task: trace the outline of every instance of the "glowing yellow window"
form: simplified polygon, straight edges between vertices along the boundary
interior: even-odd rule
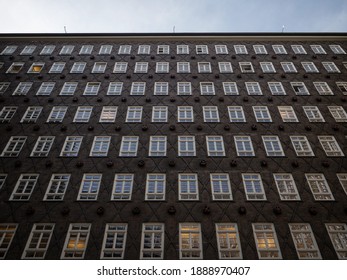
[[[33,63],[28,72],[31,73],[40,73],[44,66],[44,63]]]

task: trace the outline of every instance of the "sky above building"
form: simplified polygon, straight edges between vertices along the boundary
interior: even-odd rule
[[[282,32],[284,25],[284,32],[347,32],[347,0],[225,0],[76,0],[0,0],[0,5],[2,12],[0,18],[0,33],[65,33],[65,26],[68,33],[81,33],[106,32],[112,33],[135,32]]]

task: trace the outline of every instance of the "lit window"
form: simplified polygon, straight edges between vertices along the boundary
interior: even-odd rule
[[[101,182],[102,174],[95,174],[85,173],[83,176],[81,183],[79,192],[77,200],[84,201],[97,200],[97,198]]]
[[[258,254],[259,259],[282,259],[282,256],[274,226],[272,223],[252,223],[253,232]]]
[[[287,54],[287,52],[283,45],[273,45],[272,47],[276,55],[277,54]]]
[[[346,54],[346,53],[340,45],[329,45],[330,49],[335,53],[333,54]]]
[[[138,50],[138,54],[150,54],[150,45],[139,45]]]
[[[259,122],[272,122],[272,119],[269,111],[267,106],[252,106],[255,117],[258,123]]]
[[[110,82],[109,85],[107,93],[107,95],[121,95],[123,86],[123,82]]]
[[[333,93],[329,86],[326,82],[313,82],[314,85],[320,96],[321,95],[333,95]]]
[[[103,45],[100,47],[99,54],[100,55],[106,55],[111,54],[112,48],[113,48],[112,45]]]
[[[166,177],[166,174],[158,174],[150,173],[152,174],[147,174],[145,200],[165,200]]]
[[[9,82],[0,82],[0,95],[4,94],[8,88],[10,84]]]
[[[231,189],[229,174],[225,173],[210,173],[210,181],[212,193],[212,199],[215,200],[231,200],[233,199]]]
[[[343,189],[347,196],[347,173],[338,173],[340,174],[336,174]]]
[[[40,95],[49,96],[52,92],[55,86],[55,83],[53,82],[43,82],[40,87],[36,94],[36,95]]]
[[[343,94],[343,95],[347,95],[347,82],[336,82],[336,84],[339,89]]]
[[[195,136],[178,136],[178,156],[189,157],[196,156],[195,140]]]
[[[203,112],[204,122],[219,122],[219,116],[218,107],[216,106],[203,106]]]
[[[312,45],[310,46],[312,50],[315,54],[326,54],[326,52],[321,45]]]
[[[237,84],[234,82],[223,82],[223,86],[224,94],[227,95],[239,95],[238,88],[237,89]]]
[[[201,228],[199,223],[180,223],[179,226],[179,245],[180,259],[201,259],[203,258],[202,247],[202,243]]]
[[[0,112],[0,122],[2,123],[6,123],[10,122],[17,110],[17,107],[11,106],[6,106],[2,108]]]
[[[290,222],[289,227],[293,240],[297,253],[299,259],[321,259],[321,255],[317,244],[311,228],[310,224],[306,223],[291,223]]]
[[[199,198],[198,183],[197,174],[193,173],[192,174],[188,173],[180,173],[179,175],[178,173],[179,191],[179,200],[198,200]]]
[[[69,183],[70,178],[70,174],[52,174],[50,181],[48,186],[43,200],[46,201],[54,201],[54,200],[58,201],[62,201],[64,198],[65,193]]]
[[[106,69],[107,65],[107,63],[105,62],[95,62],[92,70],[92,73],[104,73]]]
[[[260,65],[262,69],[263,73],[276,73],[276,71],[272,63],[273,62],[260,62]]]
[[[116,106],[103,106],[99,121],[101,123],[114,123],[116,118],[118,107]]]
[[[55,137],[56,136],[39,136],[32,151],[30,155],[32,157],[47,157],[53,144]]]
[[[4,50],[2,51],[0,55],[11,55],[16,51],[18,47],[16,46],[6,46]]]
[[[215,45],[215,48],[216,54],[228,54],[228,50],[226,45]]]
[[[189,82],[178,82],[177,85],[177,95],[190,95],[192,94],[191,87],[191,83]],[[347,89],[347,86],[346,87]]]
[[[36,46],[32,45],[28,45],[30,46],[25,46],[21,53],[19,54],[22,55],[32,55],[36,48]]]
[[[134,73],[147,73],[148,71],[148,62],[136,62],[135,67]]]
[[[244,114],[243,107],[241,106],[228,106],[228,111],[230,122],[246,122],[245,116]]]
[[[22,118],[20,122],[23,123],[35,123],[37,120],[42,111],[43,107],[33,106],[29,106],[31,107],[28,107]]]
[[[254,69],[252,63],[250,62],[239,62],[239,66],[243,74],[244,73],[254,73]]]
[[[234,49],[236,54],[248,54],[248,52],[245,45],[234,45]]]
[[[263,94],[261,90],[260,86],[258,82],[245,82],[246,88],[249,96],[250,95],[263,95]]]
[[[198,62],[198,72],[201,73],[210,73],[212,72],[210,63],[208,62]]]
[[[100,258],[103,259],[123,259],[124,257],[125,246],[126,242],[127,230],[127,224],[113,223],[108,223],[106,225],[101,254]]]
[[[220,73],[232,73],[233,71],[232,66],[230,62],[218,62],[219,69]]]
[[[126,122],[141,122],[142,116],[142,111],[143,107],[141,106],[129,106],[127,110]]]
[[[99,91],[101,82],[88,82],[85,88],[83,95],[97,95]]]
[[[212,82],[200,82],[200,91],[201,95],[215,95],[214,83]]]
[[[194,122],[194,118],[193,107],[191,106],[178,106],[177,109],[177,121],[180,122]]]
[[[319,141],[323,148],[327,156],[344,156],[344,155],[341,149],[334,136],[318,136]]]
[[[170,49],[168,45],[159,45],[157,48],[157,54],[168,54],[170,53]]]
[[[285,73],[296,73],[297,71],[295,65],[291,62],[281,62],[281,65]]]
[[[189,46],[187,45],[177,45],[177,54],[189,54]]]
[[[234,136],[234,140],[237,153],[238,156],[255,156],[255,155],[252,143],[250,136]]]
[[[125,73],[127,72],[127,68],[128,64],[127,62],[116,62],[113,70],[113,73]]]
[[[294,180],[292,174],[288,173],[274,173],[273,175],[279,195],[281,200],[300,200],[300,197]]]
[[[248,201],[249,200],[266,200],[266,197],[263,185],[260,174],[248,173],[243,173],[242,175],[245,192]]]
[[[326,223],[325,225],[332,243],[339,259],[347,259],[347,225],[343,223],[333,223],[335,224],[330,223]]]
[[[190,63],[188,62],[177,62],[177,73],[190,73]]]
[[[94,157],[105,157],[107,156],[111,140],[111,136],[95,136],[89,156]]]
[[[216,234],[218,247],[219,259],[242,259],[242,253],[240,239],[237,224],[235,223],[216,223]]]
[[[53,45],[48,45],[44,46],[40,53],[40,55],[51,55],[55,49],[55,46]]]
[[[149,153],[149,155],[147,156],[154,157],[162,157],[166,156],[167,142],[167,137],[165,136],[150,136]]]
[[[79,106],[75,114],[73,122],[84,123],[88,123],[91,116],[93,108],[92,106]]]
[[[310,95],[309,91],[308,90],[303,82],[292,82],[290,83],[296,95]]]
[[[111,199],[112,201],[117,200],[131,200],[134,178],[134,174],[115,174]]]
[[[336,66],[334,62],[322,62],[323,67],[325,68],[328,73],[340,73],[340,71],[337,66]]]
[[[24,251],[22,255],[22,259],[44,259],[53,233],[54,228],[54,224],[44,224],[38,223],[33,225],[31,232],[26,244]]]
[[[12,242],[14,236],[17,229],[18,224],[10,224],[0,223],[0,259],[5,259],[7,252]]]
[[[313,62],[301,62],[302,65],[304,69],[307,73],[317,73],[319,72],[317,68]]]
[[[80,149],[83,137],[84,136],[67,136],[64,143],[63,147],[61,151],[60,156],[67,157],[77,157]]]
[[[196,54],[208,54],[208,49],[207,45],[196,45]]]
[[[315,200],[319,201],[334,200],[334,198],[327,182],[324,175],[321,173],[306,173],[305,176],[308,184],[311,190]]]
[[[295,54],[307,54],[306,51],[302,45],[291,45],[292,49]]]
[[[9,140],[7,144],[2,152],[0,156],[3,157],[17,157],[22,149],[26,141],[27,137],[25,136],[12,136]]]
[[[327,106],[331,114],[337,123],[338,122],[347,122],[347,114],[343,107],[341,106]],[[0,114],[1,116],[1,112]]]
[[[40,174],[21,174],[17,182],[11,195],[9,200],[12,201],[28,201],[37,183],[38,178]]]
[[[0,191],[1,189],[5,184],[6,178],[7,178],[7,174],[1,173],[0,174]]]
[[[285,156],[281,143],[278,136],[262,136],[263,143],[267,154],[267,156],[272,157]]]
[[[90,229],[91,225],[86,223],[87,224],[82,224],[72,223],[69,227],[67,235],[65,241],[61,256],[61,259],[82,259],[84,258],[85,250],[86,250],[90,232]]]
[[[123,136],[122,139],[119,155],[121,157],[136,157],[137,155],[138,145],[139,137],[137,136]]]
[[[67,63],[63,62],[54,62],[49,71],[49,73],[62,73],[65,67],[65,64]]]
[[[291,141],[294,148],[297,156],[314,156],[311,146],[306,136],[290,136]]]
[[[168,95],[168,82],[155,82],[154,91],[154,95]]]
[[[61,123],[63,120],[67,111],[68,107],[66,106],[57,106],[53,107],[47,120],[47,122],[52,123]]]
[[[164,255],[164,224],[160,223],[143,223],[142,228],[141,248],[140,259],[163,259]]]
[[[71,55],[74,49],[74,46],[70,45],[65,45],[67,46],[63,46],[59,54],[60,55]]]
[[[11,65],[6,72],[6,73],[10,73],[14,74],[15,73],[19,73],[20,71],[23,67],[24,66],[24,62],[15,62],[11,64]]]
[[[86,62],[75,62],[72,67],[70,71],[70,73],[83,73],[86,66]]]
[[[132,84],[131,91],[130,95],[144,95],[145,93],[146,83],[144,82],[133,82]]]
[[[213,157],[225,156],[224,142],[222,136],[206,136],[206,142],[207,146],[208,156]]]
[[[283,122],[298,122],[298,120],[294,110],[292,106],[278,106],[278,109]]]
[[[167,62],[157,62],[156,65],[156,73],[169,73],[169,63]]]
[[[257,54],[267,54],[267,51],[264,45],[253,45],[254,52]]]
[[[83,45],[80,50],[79,55],[90,55],[92,53],[93,49],[93,45]]]

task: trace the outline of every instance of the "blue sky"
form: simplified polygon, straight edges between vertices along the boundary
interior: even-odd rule
[[[347,32],[347,0],[96,0],[0,0],[0,6],[2,10],[0,21],[0,33],[58,33],[63,32],[66,25],[68,33],[83,32],[172,32],[175,25],[175,32],[281,32],[283,24],[286,32]]]

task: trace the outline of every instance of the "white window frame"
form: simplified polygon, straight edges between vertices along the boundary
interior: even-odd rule
[[[69,106],[54,106],[51,111],[49,116],[46,122],[51,123],[61,123],[63,120],[67,111],[68,107]]]
[[[248,53],[247,49],[245,45],[234,45],[234,50],[236,54],[248,54]]]
[[[156,62],[156,73],[169,73],[169,62]]]
[[[310,95],[310,94],[304,82],[290,82],[292,88],[296,95]]]
[[[281,82],[268,82],[268,86],[270,91],[271,91],[271,94],[276,96],[279,95],[287,95],[285,90]]]
[[[291,45],[291,47],[294,53],[297,54],[307,54],[307,53],[303,46],[301,45]]]
[[[272,119],[269,110],[267,106],[252,106],[253,111],[257,122],[272,122]]]
[[[10,82],[0,82],[0,95],[4,94],[10,85]]]
[[[300,201],[301,199],[295,182],[292,174],[290,173],[273,173],[273,177],[279,194],[280,199],[283,201]]]
[[[102,109],[102,111],[100,115],[99,123],[113,123],[115,122],[118,110],[118,106],[103,106]]]
[[[189,135],[180,135],[182,136],[178,136],[178,156],[181,157],[195,157],[196,155],[196,149],[195,136]]]
[[[200,82],[200,94],[203,95],[215,95],[215,91],[214,82]]]
[[[9,199],[11,201],[29,201],[35,187],[37,183],[39,176],[39,174],[30,174],[24,173],[26,174],[20,174],[20,177],[19,177],[11,195]]]
[[[347,82],[336,82],[336,84],[339,89],[342,93],[343,95],[347,95]]]
[[[206,135],[206,140],[207,152],[209,157],[223,157],[226,155],[225,152],[223,136],[217,135],[208,135],[207,137]]]
[[[328,73],[339,73],[341,72],[334,62],[322,62],[322,64],[325,69]]]
[[[192,95],[192,89],[191,82],[178,82],[177,85],[177,95]]]
[[[26,95],[30,90],[33,84],[32,82],[20,82],[14,91],[12,95]]]
[[[248,95],[263,95],[260,85],[258,82],[245,82],[246,89],[248,93]]]
[[[135,65],[134,73],[147,73],[148,71],[148,62],[136,62]]]
[[[126,243],[127,235],[127,224],[123,223],[107,223],[105,229],[101,252],[100,259],[124,259],[124,255]]]
[[[44,68],[45,64],[44,62],[34,62],[30,67],[27,73],[39,74],[42,70]]]
[[[319,72],[316,66],[313,62],[301,62],[302,66],[306,72],[307,73],[319,73]]]
[[[310,45],[310,46],[312,50],[315,54],[326,54],[326,52],[322,46],[320,45]]]
[[[266,54],[268,53],[264,45],[253,45],[254,52],[257,54]]]
[[[239,95],[238,86],[237,88],[237,83],[235,82],[223,82],[223,86],[224,94],[227,95]]]
[[[18,224],[10,223],[9,224],[5,223],[0,223],[0,259],[5,259],[7,252],[10,247],[17,230]]]
[[[207,123],[216,122],[220,122],[218,107],[219,106],[202,106],[203,110],[203,114],[204,122],[209,122]]]
[[[317,136],[320,143],[322,147],[325,152],[327,157],[343,157],[344,155],[341,148],[340,147],[334,136],[330,135],[319,135],[321,136]]]
[[[146,86],[146,82],[132,82],[130,95],[136,96],[140,96],[145,95]]]
[[[119,156],[122,157],[135,157],[137,156],[139,137],[137,136],[122,136],[121,147],[120,146]]]
[[[75,92],[77,88],[78,84],[78,82],[65,82],[59,94],[61,96],[70,96],[74,95]]]
[[[243,108],[242,106],[228,106],[228,113],[230,121],[231,122],[246,122],[246,120]]]
[[[66,63],[64,62],[54,62],[51,67],[49,71],[49,73],[54,73],[54,74],[58,73],[62,73],[65,67]]]
[[[187,45],[177,45],[176,50],[177,54],[189,54],[189,46]]]
[[[266,196],[261,176],[259,173],[242,173],[242,179],[244,187],[245,194],[248,201],[264,201],[266,200]]]
[[[255,154],[251,138],[250,136],[240,135],[235,135],[234,138],[235,147],[237,152],[237,156],[242,157],[248,157],[255,156]]]
[[[113,73],[126,73],[127,71],[128,63],[126,62],[116,62],[114,66]]]
[[[216,54],[228,54],[228,50],[226,45],[215,45],[215,50]]]
[[[61,255],[61,259],[83,259],[85,254],[88,243],[90,232],[91,224],[87,223],[71,223],[68,230]]]
[[[76,74],[80,74],[84,72],[86,66],[86,62],[75,62],[72,67],[70,71],[70,73]]]
[[[329,46],[331,50],[334,54],[346,54],[346,53],[343,48],[339,45],[329,45]]]
[[[91,74],[92,73],[105,73],[107,66],[107,62],[95,62],[93,66]]]
[[[300,135],[292,135],[290,137],[292,145],[298,157],[313,157],[314,155],[314,153],[308,140],[306,136]]]
[[[111,136],[94,136],[94,138],[91,150],[89,156],[92,157],[106,157],[108,154],[109,148],[111,141]]]
[[[314,85],[316,89],[320,96],[321,95],[334,95],[334,94],[329,86],[326,82],[313,82]]]
[[[23,123],[36,123],[42,111],[43,107],[41,106],[29,106],[23,116],[20,122]]]
[[[157,48],[157,54],[169,54],[170,52],[170,46],[168,45],[158,45]]]
[[[346,195],[347,195],[347,173],[338,173],[336,174],[343,189]]]
[[[75,114],[73,121],[75,123],[88,123],[90,119],[91,115],[92,117],[93,107],[91,106],[79,106],[76,111]]]
[[[128,106],[127,110],[126,121],[128,123],[141,123],[142,119],[143,106]]]
[[[179,223],[179,259],[203,259],[203,253],[202,238],[201,227],[200,223]]]
[[[168,122],[168,106],[153,106],[152,109],[152,115],[151,122],[154,123],[159,123]]]
[[[155,135],[157,136],[150,136],[149,151],[148,157],[164,157],[166,156],[167,146],[167,136],[159,136]]]
[[[295,112],[292,106],[277,106],[278,110],[283,122],[299,122]]]
[[[164,245],[165,231],[165,227],[164,223],[143,223],[142,226],[141,242],[141,246],[140,259],[164,259]]]
[[[211,71],[212,73],[211,66],[210,62],[198,62],[198,73],[211,73]]]
[[[111,201],[121,201],[125,200],[129,201],[131,200],[134,182],[134,174],[126,173],[117,173],[114,178],[113,187],[111,198]]]
[[[30,157],[47,157],[50,151],[55,139],[55,136],[39,136],[30,155]]]
[[[150,54],[151,46],[149,45],[139,45],[138,48],[138,54],[143,54],[147,55]]]
[[[1,55],[11,55],[17,50],[18,46],[10,45],[11,46],[6,46],[0,54]]]
[[[228,173],[210,173],[210,182],[212,195],[212,199],[215,201],[229,201],[233,200],[233,197],[231,187],[230,178]]]
[[[309,122],[325,122],[325,120],[322,115],[320,111],[317,106],[302,106],[303,109],[307,118],[308,118]]]
[[[199,200],[199,191],[198,178],[197,173],[179,173],[178,176],[178,183],[179,195],[178,199],[182,201],[183,200],[189,200],[187,201],[195,200]]]
[[[164,173],[147,173],[146,181],[146,185],[145,200],[148,201],[163,201],[165,200],[166,190],[166,174]]]
[[[242,73],[254,73],[254,71],[253,64],[250,62],[239,62],[239,66]]]
[[[51,55],[55,49],[57,47],[54,45],[45,45],[42,49],[40,53],[40,55]]]
[[[102,173],[84,173],[82,178],[78,195],[77,200],[80,201],[96,201],[97,199],[101,184],[102,177]]]
[[[208,46],[206,45],[196,45],[196,54],[200,55],[203,54],[207,54],[209,53]]]
[[[297,73],[297,70],[293,62],[282,62],[280,63],[282,68],[285,73]]]
[[[265,150],[268,157],[281,157],[285,156],[279,137],[275,135],[263,135],[262,138]]]
[[[92,45],[84,45],[80,48],[79,55],[90,55],[92,53],[94,46]]]
[[[219,72],[222,73],[233,73],[233,71],[232,64],[229,62],[218,62]]]
[[[22,69],[25,63],[23,62],[13,62],[10,66],[6,72],[7,73],[14,74],[19,73]]]
[[[107,92],[107,95],[121,95],[123,87],[123,82],[110,82],[109,85]]]
[[[98,95],[98,94],[101,84],[100,82],[88,82],[86,85],[85,89],[83,93],[84,96],[94,96]]]
[[[72,45],[64,45],[61,49],[59,53],[59,55],[71,55],[74,49],[74,46]]]
[[[7,174],[1,173],[0,174],[0,191],[5,184],[7,176]]]
[[[47,96],[49,96],[52,92],[55,86],[55,82],[43,82],[37,92],[36,95]]]
[[[10,122],[13,117],[14,116],[16,112],[18,107],[16,106],[5,106],[1,109],[0,114],[0,122],[2,123],[6,123]]]
[[[97,54],[102,55],[107,55],[111,54],[113,47],[112,45],[101,45],[99,51],[99,53]]]
[[[0,156],[3,157],[17,157],[20,153],[27,139],[27,136],[11,136],[2,152]]]
[[[181,122],[185,123],[190,122],[194,122],[194,115],[193,106],[177,106],[177,122]]]
[[[256,246],[259,259],[282,259],[282,255],[274,225],[273,223],[252,223],[252,227]]]
[[[60,156],[63,157],[77,157],[83,140],[83,136],[66,136],[66,138],[61,151]]]
[[[190,70],[190,62],[177,62],[177,73],[188,73],[192,72]]]
[[[216,234],[218,249],[219,259],[243,259],[239,233],[237,223],[215,223],[216,230]]]
[[[287,52],[284,46],[282,45],[272,45],[273,50],[275,53],[276,54],[287,54]]]
[[[327,106],[329,110],[330,113],[337,123],[338,122],[347,122],[347,113],[343,107],[341,106]]]
[[[276,71],[275,67],[274,67],[272,62],[260,62],[260,65],[262,69],[263,73],[276,73]]]
[[[46,201],[61,201],[64,199],[65,193],[69,184],[70,179],[71,175],[69,174],[52,174],[45,194],[43,200]]]
[[[340,259],[347,259],[347,225],[344,223],[325,223],[325,226],[336,253],[339,260]]]
[[[333,195],[323,173],[305,173],[305,177],[307,181],[307,183],[311,191],[313,196],[316,201],[333,201],[335,200]]]

